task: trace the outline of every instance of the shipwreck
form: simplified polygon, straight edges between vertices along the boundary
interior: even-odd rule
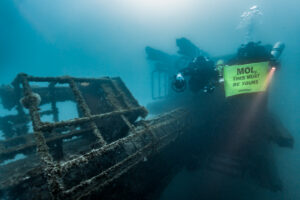
[[[0,166],[0,188],[2,199],[82,199],[101,192],[104,187],[110,184],[153,154],[157,153],[183,133],[186,127],[186,118],[187,112],[182,109],[175,110],[156,117],[150,120],[137,119],[146,117],[147,111],[144,107],[140,106],[123,83],[120,78],[100,78],[96,79],[88,78],[58,77],[34,77],[23,74],[19,74],[13,83],[13,87],[6,86],[1,88],[1,94],[3,106],[8,109],[16,106],[18,113],[14,115],[9,115],[1,118],[1,129],[7,139],[0,141],[0,158],[1,162],[14,158],[18,154],[24,154],[25,158]],[[56,102],[68,100],[77,102],[79,118],[59,122]],[[50,84],[46,87],[30,87],[31,82],[45,82]],[[41,122],[42,115],[53,115],[53,122]],[[38,106],[45,104],[51,104],[51,110],[40,112]],[[30,122],[33,127],[33,133],[28,132]]]
[[[277,191],[278,187],[274,181],[278,175],[270,168],[260,169],[261,165],[256,166],[256,160],[250,157],[238,158],[229,157],[225,155],[216,154],[210,149],[214,146],[211,142],[215,137],[206,128],[214,126],[212,122],[224,103],[220,99],[221,91],[209,97],[193,98],[177,96],[175,101],[173,97],[158,100],[149,107],[151,112],[158,114],[147,118],[148,110],[140,105],[127,88],[120,78],[78,78],[66,76],[60,77],[35,77],[20,73],[10,85],[3,85],[0,89],[0,95],[3,107],[8,110],[15,109],[17,114],[10,114],[0,118],[0,129],[5,137],[0,142],[0,198],[7,199],[92,199],[98,198],[105,199],[157,199],[163,190],[177,173],[184,167],[190,169],[202,168],[241,177],[252,176],[254,170],[256,174],[263,173],[263,177],[254,177],[261,186]],[[284,147],[293,147],[293,139],[286,129],[274,118],[268,118],[271,125],[267,127],[266,138]],[[59,120],[59,112],[68,112],[63,110],[59,110],[57,103],[68,101],[75,102],[78,116],[68,120]],[[42,120],[42,116],[50,116],[52,120],[46,121]],[[49,110],[39,109],[43,105],[49,105]],[[20,159],[14,159],[19,154],[24,156]]]

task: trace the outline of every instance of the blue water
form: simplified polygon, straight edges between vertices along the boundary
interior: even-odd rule
[[[120,76],[141,104],[145,105],[151,101],[150,74],[153,66],[147,61],[144,48],[149,45],[172,54],[176,53],[175,38],[186,37],[213,56],[234,53],[239,45],[247,40],[247,28],[239,28],[242,13],[246,11],[254,5],[258,5],[261,13],[255,21],[255,25],[251,33],[251,40],[272,44],[279,40],[286,44],[286,49],[281,59],[283,67],[275,75],[270,94],[270,109],[277,114],[285,125],[295,138],[295,145],[293,150],[280,149],[276,150],[279,173],[283,180],[284,190],[275,194],[261,189],[242,189],[243,195],[258,192],[254,195],[243,199],[286,199],[295,200],[300,199],[300,157],[299,135],[300,125],[300,66],[300,14],[299,10],[300,4],[298,0],[285,1],[281,0],[245,0],[241,1],[235,0],[151,0],[101,0],[0,0],[0,84],[9,84],[19,71],[38,76],[55,76],[66,75],[87,77],[108,76]],[[190,196],[191,189],[203,183],[201,171],[191,175],[187,172],[181,172],[173,181],[163,194],[162,199],[171,199]],[[4,111],[0,106],[0,117],[16,111]],[[190,199],[199,199],[196,192]]]

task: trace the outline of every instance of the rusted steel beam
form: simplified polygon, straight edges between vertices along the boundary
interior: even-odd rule
[[[68,181],[70,170],[79,170],[78,173],[83,172],[80,168],[84,165],[95,162],[95,159],[101,159],[107,153],[113,154],[115,163],[111,166],[100,166],[101,172],[97,172],[92,180],[82,180],[77,187],[94,187],[102,176],[111,173],[104,182],[107,184],[114,180],[137,164],[143,157],[152,153],[152,150],[158,147],[158,140],[164,140],[165,136],[158,138],[151,128],[146,128],[140,124],[137,128],[132,123],[140,116],[145,117],[147,114],[146,108],[140,106],[120,79],[113,80],[109,78],[89,79],[91,78],[53,77],[34,77],[23,74],[19,74],[13,83],[15,89],[9,88],[15,103],[20,101],[23,107],[27,108],[33,125],[34,132],[33,134],[13,139],[12,142],[17,142],[16,144],[5,146],[5,144],[0,145],[0,157],[7,158],[18,153],[23,153],[25,154],[33,152],[35,147],[42,162],[42,164],[37,171],[32,170],[30,173],[39,173],[44,177],[48,187],[49,196],[53,199],[62,199],[64,195],[73,194],[74,190]],[[59,98],[64,100],[71,99],[76,102],[82,112],[84,117],[71,120],[52,123],[47,123],[41,122],[39,108],[40,101],[51,102],[53,116],[54,121],[58,121],[58,114],[56,104]],[[100,148],[95,143],[95,141],[90,141],[89,137],[84,137],[64,143],[67,153],[72,156],[71,148],[73,144],[90,144],[77,152],[89,152],[61,165],[55,161],[49,151],[48,144],[59,144],[63,153],[62,140],[87,133],[92,133],[97,137]],[[98,109],[92,116],[89,106],[93,106],[93,101],[88,105],[85,97],[89,97],[89,91],[93,95],[92,87],[100,87],[105,83],[104,89],[108,98],[103,98],[110,109]],[[106,122],[110,127],[119,116],[125,125],[119,119],[117,123],[121,122],[112,132],[114,134],[127,135],[122,128],[127,125],[132,133],[129,136],[113,142],[107,145],[100,132],[98,126],[107,131],[107,127],[101,125]],[[56,128],[67,128],[71,126],[81,125],[85,123],[89,125],[87,129],[81,130],[72,130],[67,134],[55,133]],[[6,177],[1,183],[8,183],[14,185],[25,180],[21,177],[14,175],[11,180],[7,180],[11,177]],[[174,119],[159,122],[154,129],[165,134],[163,126],[174,123]],[[28,82],[50,82],[48,88],[31,88]],[[130,148],[120,153],[118,149],[122,145],[127,146],[133,145],[134,149]],[[54,87],[58,83],[68,83],[70,88],[66,87]],[[13,94],[21,90],[20,85],[23,85],[23,98],[21,99],[21,93]],[[177,130],[170,129],[168,133],[173,133],[176,137]],[[52,150],[58,151],[55,147],[50,145],[52,154],[57,155]],[[29,154],[25,159],[29,159],[28,161],[36,155]],[[57,89],[61,94],[57,100],[56,96]],[[128,157],[121,162],[120,155]],[[39,177],[28,175],[29,179]],[[46,183],[36,182],[37,186]],[[145,154],[138,153],[146,150]],[[30,161],[26,166],[30,168]],[[174,127],[180,128],[177,123]],[[11,187],[5,184],[6,189]],[[91,174],[95,171],[89,169]],[[63,182],[62,177],[67,178]],[[35,137],[35,142],[31,139]],[[95,148],[90,151],[90,147]],[[82,84],[87,82],[91,84]],[[20,142],[21,139],[27,138]],[[66,91],[65,95],[62,91]],[[111,118],[112,122],[108,122]]]
[[[24,105],[27,105],[28,110],[29,110],[34,130],[37,130],[37,127],[39,127],[41,123],[39,112],[38,113],[37,97],[33,95],[32,89],[31,89],[27,79],[27,75],[23,75],[23,74],[19,76],[21,83],[23,86],[24,95],[23,102]]]
[[[26,174],[20,174],[21,177],[15,176],[2,181],[0,185],[0,191],[6,191],[7,195],[14,194],[15,189],[20,187],[26,192],[18,195],[24,199],[34,199],[36,193],[43,194],[43,196],[49,196],[49,191],[44,188],[38,186],[46,184],[43,179],[39,178],[42,173],[48,172],[47,176],[50,192],[57,192],[58,196],[54,198],[73,199],[83,199],[92,192],[101,191],[106,186],[119,178],[142,161],[148,156],[158,153],[164,147],[173,141],[186,131],[189,122],[188,115],[188,111],[184,109],[178,109],[150,120],[140,121],[137,124],[134,132],[125,137],[104,146],[92,150],[82,155],[76,157],[71,160],[63,162],[59,165],[53,162],[49,164],[49,168],[44,169],[40,168],[31,170]],[[95,168],[95,162],[102,165]],[[87,172],[92,174],[88,176],[84,175]],[[49,182],[50,179],[55,182]],[[76,142],[72,145],[77,145]]]
[[[97,149],[71,160],[64,163],[62,163],[61,168],[62,172],[65,172],[71,169],[71,168],[78,167],[83,163],[92,159],[96,157],[100,157],[104,154],[109,151],[112,151],[122,144],[125,144],[136,139],[137,138],[141,137],[146,134],[148,134],[153,135],[148,127],[149,126],[153,126],[151,127],[152,131],[158,132],[161,134],[159,135],[171,134],[177,130],[179,130],[183,131],[181,127],[186,127],[187,125],[186,119],[183,118],[187,116],[187,113],[186,111],[182,109],[177,109],[179,110],[173,111],[163,116],[159,116],[158,119],[170,117],[171,119],[162,120],[162,121],[158,120],[153,124],[151,125],[152,119],[149,124],[149,122],[145,121],[142,126],[136,128],[136,134],[131,134],[128,136],[120,139],[107,145],[104,147]],[[166,125],[170,126],[170,128],[169,133],[164,133],[162,127],[166,126]],[[172,119],[170,116],[173,115],[180,115],[181,112],[182,116],[176,116]],[[182,123],[177,124],[177,120],[178,120]],[[148,124],[146,129],[144,123]]]
[[[54,97],[50,91],[49,93],[49,87],[33,87],[31,88],[33,92],[38,94],[42,97],[40,105],[42,105],[50,103],[54,100],[57,102],[72,100],[70,101],[75,101],[74,96],[70,88],[65,86],[61,86],[57,85],[59,86],[52,88],[56,91]],[[102,82],[100,81],[95,81],[96,84],[100,86],[108,83],[112,81],[120,93],[116,94],[115,99],[122,102],[130,107],[135,107],[139,105],[135,98],[133,97],[131,93],[126,87],[120,78],[98,78],[100,80],[104,79],[107,81]],[[17,95],[18,91],[18,84],[20,84],[20,79],[21,75],[29,77],[25,74],[20,74],[13,83],[15,88],[8,86],[0,86],[0,96],[2,99],[3,106],[8,109],[12,108],[19,103],[21,96]],[[67,83],[68,83],[66,79],[71,77],[61,77],[58,79],[62,79]],[[50,82],[51,87],[59,82]],[[79,87],[80,90],[86,88],[80,84]],[[57,79],[54,77],[48,77],[50,78],[54,80]],[[90,79],[93,80],[98,80],[98,79]],[[43,79],[42,77],[39,78]],[[76,80],[76,78],[73,79]]]
[[[94,191],[102,188],[121,176],[127,172],[136,165],[144,159],[144,157],[150,155],[151,149],[152,151],[153,145],[150,143],[145,146],[133,154],[129,156],[125,159],[113,166],[101,173],[95,176],[90,179],[83,181],[80,184],[75,186],[68,190],[64,191],[64,198],[78,199],[82,199],[84,198]]]
[[[31,88],[33,92],[38,94],[42,97],[40,106],[41,105],[42,105],[50,103],[53,98],[58,102],[69,101],[67,100],[74,101],[73,97],[72,92],[69,87],[58,86],[60,87],[55,87],[55,96],[52,96],[49,92],[49,88],[47,87],[33,87]],[[0,86],[0,96],[2,100],[3,107],[7,109],[11,109],[17,105],[19,105],[20,100],[21,96],[17,95],[18,91],[16,89],[6,85],[2,86]],[[22,105],[21,107],[21,111],[23,109]]]
[[[38,101],[34,95],[31,89],[27,79],[27,75],[20,75],[19,77],[21,82],[23,86],[24,94],[24,101],[26,102],[23,102],[27,107],[29,109],[31,118],[33,125],[34,133],[37,145],[37,151],[43,163],[44,167],[43,172],[44,170],[44,175],[47,179],[48,185],[52,198],[53,199],[60,199],[60,195],[63,187],[60,183],[59,178],[59,174],[57,174],[58,168],[57,169],[57,164],[53,162],[53,159],[49,152],[47,144],[44,136],[43,133],[37,130],[41,123],[40,116],[38,110],[38,105],[37,101]]]
[[[72,169],[81,168],[83,167],[88,168],[88,163],[95,159],[100,158],[104,155],[106,155],[110,152],[114,152],[121,146],[126,150],[120,154],[129,154],[125,158],[107,169],[89,179],[82,181],[77,185],[69,189],[64,191],[64,198],[77,199],[83,199],[94,191],[98,192],[105,186],[109,184],[134,167],[148,156],[157,152],[174,140],[180,135],[185,132],[188,126],[187,111],[179,108],[178,110],[168,113],[167,118],[170,117],[167,121],[157,121],[151,125],[148,121],[144,121],[135,134],[131,134],[125,138],[119,140],[99,149],[94,150],[70,161],[62,164],[61,169],[63,175]],[[136,143],[135,149],[132,149],[133,143]],[[137,143],[137,141],[141,141],[141,143]],[[169,116],[174,115],[173,118]]]
[[[21,153],[25,153],[32,150],[32,151],[36,149],[36,144],[34,140],[34,134],[28,134],[21,136],[4,141],[0,142],[0,163],[8,159],[13,159],[16,154]],[[90,128],[86,128],[88,129],[70,131],[70,133],[66,134],[52,134],[50,135],[55,135],[47,138],[45,138],[46,143],[49,144],[54,142],[61,141],[65,139],[69,139],[75,136],[80,136],[88,133],[92,131],[92,129]],[[23,144],[13,146],[14,145],[7,145],[11,143],[16,143],[21,140]],[[12,146],[12,147],[7,148],[7,146]]]
[[[127,102],[125,98],[125,94],[121,91],[116,83],[112,80],[109,83],[115,91],[114,93],[115,95],[112,98],[112,94],[108,92],[106,87],[100,86],[101,87],[104,92],[105,90],[106,95],[108,99],[112,99],[116,98],[121,100],[120,101],[124,104],[127,109],[130,108],[130,107]],[[120,116],[123,121],[128,127],[130,130],[134,130],[134,126],[130,122],[124,115],[125,114],[121,114]],[[115,110],[116,110],[122,109],[123,108],[115,104],[114,101],[108,101]],[[119,94],[117,96],[115,93]]]
[[[66,121],[62,121],[55,123],[43,123],[43,125],[39,126],[38,130],[43,131],[49,131],[55,128],[58,128],[68,126],[78,125],[86,123],[92,121],[96,119],[101,119],[118,115],[122,114],[126,114],[132,112],[138,112],[143,113],[145,112],[145,108],[143,107],[135,107],[137,108],[132,108],[127,110],[123,110],[115,111],[107,113],[95,115],[93,115],[90,117],[83,117]]]
[[[118,77],[112,79],[112,83],[116,86],[117,86],[118,90],[119,90],[121,95],[122,95],[122,98],[124,98],[124,103],[125,101],[128,106],[134,106],[139,104],[137,100],[134,97],[130,91],[125,85],[123,81]]]
[[[50,193],[51,196],[53,200],[58,200],[62,199],[61,197],[63,189],[64,188],[62,183],[60,179],[61,176],[59,172],[60,172],[60,167],[58,163],[54,162],[52,157],[49,153],[49,150],[44,137],[43,138],[43,133],[39,132],[35,132],[35,134],[37,142],[37,150],[40,156],[44,166],[43,167],[43,174],[47,180],[48,186]]]
[[[53,77],[40,77],[28,76],[28,81],[33,82],[52,82],[64,84],[65,83],[69,83],[69,76]],[[95,81],[104,82],[109,81],[110,79],[109,77],[93,78],[73,78],[72,76],[72,79],[76,82],[97,82]]]
[[[93,133],[99,141],[99,142],[101,145],[105,145],[106,143],[106,142],[103,138],[103,137],[100,132],[96,124],[91,117],[92,117],[90,110],[83,97],[74,80],[70,78],[69,78],[68,82],[69,82],[70,87],[72,90],[75,97],[76,101],[77,102],[85,117],[89,119],[88,121],[90,126],[93,130]]]

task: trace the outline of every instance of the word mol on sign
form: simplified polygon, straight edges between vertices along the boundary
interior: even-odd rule
[[[268,72],[268,62],[263,62],[259,63],[254,63],[242,65],[226,66],[224,69],[224,81],[225,91],[226,97],[244,93],[247,93],[263,91],[265,90],[264,85],[265,80]]]

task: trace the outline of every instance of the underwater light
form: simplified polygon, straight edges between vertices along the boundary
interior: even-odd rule
[[[273,66],[273,68],[272,66],[270,71],[269,71],[264,84],[264,88],[268,88],[270,84],[271,81],[276,69],[277,68]]]

